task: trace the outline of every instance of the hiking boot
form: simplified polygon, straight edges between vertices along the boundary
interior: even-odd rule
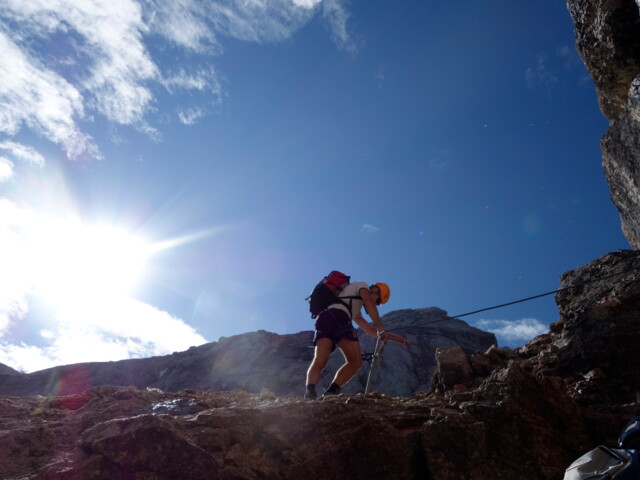
[[[315,391],[307,390],[304,395],[304,398],[307,399],[315,400],[317,398],[317,394]]]
[[[333,382],[325,391],[323,394],[323,398],[325,396],[336,395],[340,394],[341,388]]]

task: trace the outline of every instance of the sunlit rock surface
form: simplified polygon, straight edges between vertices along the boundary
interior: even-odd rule
[[[80,394],[19,397],[0,396],[0,479],[36,478],[45,479],[292,479],[309,478],[475,480],[516,479],[558,479],[573,460],[598,444],[613,444],[623,424],[640,413],[640,408],[634,401],[639,383],[640,293],[640,251],[623,251],[609,254],[562,277],[562,290],[556,297],[561,315],[548,332],[516,350],[493,347],[484,352],[469,353],[454,345],[436,348],[437,365],[430,390],[411,397],[393,397],[379,394],[343,394],[314,401],[279,396],[267,389],[259,393],[185,390],[173,393],[152,389],[104,386],[91,388]]]
[[[303,394],[306,371],[313,356],[312,332],[308,331],[287,335],[259,331],[231,337],[167,356],[111,362],[78,364],[58,367],[28,374],[20,374],[9,368],[6,373],[0,368],[0,395],[35,395],[80,393],[93,386],[110,385],[160,388],[164,391],[177,391],[185,389],[227,391],[239,389],[255,393],[267,389],[281,396],[298,396]],[[380,391],[393,396],[407,396],[428,389],[435,364],[434,355],[436,347],[459,345],[468,353],[486,349],[497,342],[494,335],[470,326],[465,322],[447,317],[446,312],[437,308],[422,309],[391,312],[382,319],[385,328],[396,331],[411,340],[412,344],[408,349],[391,343],[382,350],[382,369],[375,369],[372,386]],[[369,368],[363,368],[343,390],[347,393],[364,392]],[[320,382],[320,387],[329,385],[334,373],[344,361],[342,356],[336,351]],[[372,353],[375,346],[375,339],[360,332],[363,353]]]
[[[634,248],[640,248],[640,47],[640,17],[638,3],[633,0],[568,0],[567,4],[575,24],[576,45],[595,84],[602,113],[610,120],[610,127],[601,141],[604,172],[610,188],[611,197],[619,212],[625,236]]]

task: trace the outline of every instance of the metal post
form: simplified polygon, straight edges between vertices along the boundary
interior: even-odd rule
[[[365,390],[365,395],[369,393],[369,391],[373,377],[373,373],[377,365],[378,361],[380,357],[380,352],[384,344],[381,336],[378,336],[376,344],[372,358],[371,365],[366,385]]]

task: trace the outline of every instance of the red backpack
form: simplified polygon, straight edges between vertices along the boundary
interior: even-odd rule
[[[317,284],[310,295],[306,299],[309,303],[309,308],[312,318],[316,318],[319,314],[325,310],[331,305],[337,303],[341,303],[348,307],[346,303],[338,297],[343,288],[350,283],[350,277],[341,272],[334,270],[324,277],[322,281]],[[352,297],[356,299],[361,297]]]

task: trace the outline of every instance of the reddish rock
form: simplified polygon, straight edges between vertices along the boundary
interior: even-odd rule
[[[459,391],[461,386],[469,386],[473,378],[473,370],[467,354],[458,346],[452,346],[450,347],[441,347],[436,350],[435,356],[437,364],[437,368],[435,372],[433,381],[435,388],[443,392],[447,390],[452,390],[457,386]]]

